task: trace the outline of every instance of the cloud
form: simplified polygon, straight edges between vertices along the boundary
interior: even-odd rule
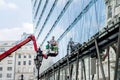
[[[32,34],[33,32],[33,24],[29,23],[23,23],[23,26],[22,27],[10,28],[1,29],[0,34],[0,41],[6,41],[19,40],[21,39],[21,35],[25,32],[29,34]]]
[[[4,1],[6,0],[0,0],[0,8],[2,9],[3,8],[16,9],[18,8],[16,4],[14,3],[9,3]]]

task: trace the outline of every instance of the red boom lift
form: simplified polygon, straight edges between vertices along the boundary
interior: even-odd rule
[[[1,54],[0,55],[0,61],[7,57],[8,56],[12,53],[20,48],[24,45],[31,41],[33,41],[34,49],[38,54],[39,50],[37,47],[37,45],[36,40],[34,35],[31,35],[29,36],[24,40],[11,48],[3,53]],[[47,55],[46,54],[42,54],[42,56],[46,59],[47,59]]]

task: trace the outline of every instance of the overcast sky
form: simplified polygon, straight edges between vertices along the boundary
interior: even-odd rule
[[[5,41],[18,40],[20,39],[23,32],[29,33],[33,33],[32,17],[32,7],[31,0],[0,0],[0,41]]]

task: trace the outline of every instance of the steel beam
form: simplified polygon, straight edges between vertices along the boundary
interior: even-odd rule
[[[116,57],[115,70],[114,76],[114,80],[119,80],[117,79],[118,77],[118,73],[119,75],[118,71],[118,67],[120,64],[120,48],[119,50],[120,46],[120,26],[119,24],[119,28],[118,39],[118,45]]]
[[[80,51],[78,51],[77,56],[76,67],[76,79],[74,80],[78,80],[78,76],[79,64],[79,55]]]
[[[103,80],[106,80],[104,71],[102,62],[100,56],[100,52],[98,46],[97,40],[95,38],[95,43],[97,54],[97,55],[99,62],[101,70],[101,75],[102,73]]]

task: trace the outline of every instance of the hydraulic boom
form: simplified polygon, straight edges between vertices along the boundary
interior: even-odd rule
[[[31,41],[33,41],[34,49],[36,52],[36,53],[40,53],[43,58],[47,59],[48,57],[49,56],[54,57],[58,55],[55,53],[43,54],[43,53],[40,48],[37,48],[37,45],[36,40],[34,35],[31,35],[26,38],[26,39],[19,43],[14,46],[8,50],[4,52],[1,54],[0,55],[0,61],[7,57],[8,56],[12,53],[20,48],[26,44]]]
[[[8,50],[1,54],[0,55],[0,61],[8,56],[12,53],[20,48],[24,45],[31,41],[33,41],[34,49],[37,53],[38,50],[35,37],[32,35],[31,35],[26,38],[28,39],[26,39],[14,46]]]

